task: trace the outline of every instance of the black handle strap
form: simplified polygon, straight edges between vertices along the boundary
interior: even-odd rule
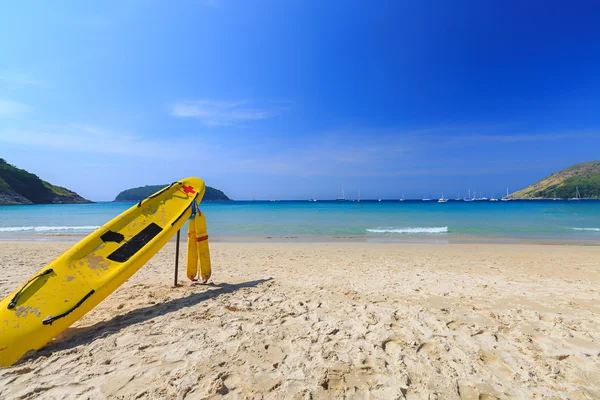
[[[44,271],[38,275],[34,277],[27,282],[23,286],[15,295],[9,303],[7,308],[10,309],[14,308],[17,304],[17,302],[20,296],[29,284],[38,279],[53,272],[53,268],[52,270],[51,268]]]
[[[93,294],[96,292],[93,289],[88,293],[78,302],[70,309],[56,316],[48,316],[41,322],[45,325],[50,325],[55,321],[66,316],[72,312],[80,306],[86,300]]]
[[[190,207],[194,207],[195,202],[199,194],[200,193],[196,193],[196,194],[189,205],[185,208],[181,214],[172,222],[171,226],[174,226],[182,217],[187,211]]]
[[[172,183],[168,186],[144,199],[140,200],[137,206],[138,207],[140,207],[144,200],[145,201],[154,198],[158,196],[168,190],[172,187],[177,184],[182,185],[182,183],[177,181]]]

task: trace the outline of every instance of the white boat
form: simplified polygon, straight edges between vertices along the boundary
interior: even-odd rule
[[[399,200],[401,202],[405,201],[405,198],[403,193],[402,196]]]
[[[479,198],[475,198],[476,201],[486,201],[489,199],[487,198],[481,195],[483,194],[480,192],[480,196]]]
[[[490,200],[491,202],[495,202],[499,201],[498,198],[495,197],[495,193],[491,196]]]
[[[444,198],[444,195],[442,191],[442,196],[438,201],[438,203],[444,203],[448,202],[448,200]]]
[[[509,196],[509,191],[507,186],[506,194],[507,195],[500,200],[503,201],[508,201],[512,200]]]
[[[468,193],[468,197],[467,197],[463,199],[465,202],[469,202],[474,201],[474,198],[471,197],[471,193],[469,188]]]
[[[335,200],[338,201],[346,201],[345,198],[343,182],[342,181],[341,190],[341,197],[339,197]]]
[[[317,202],[317,199],[315,198],[313,198],[308,201],[310,202]]]
[[[358,191],[358,195],[357,202],[360,202],[360,188]]]
[[[554,195],[553,200],[555,201],[559,199],[556,197],[556,191],[554,191]]]
[[[577,186],[576,189],[576,196],[573,198],[568,199],[571,200],[577,200],[575,201],[581,200],[581,197]]]

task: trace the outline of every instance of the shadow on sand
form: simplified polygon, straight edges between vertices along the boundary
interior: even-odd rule
[[[238,284],[209,284],[205,286],[213,289],[200,293],[194,293],[186,297],[173,299],[166,302],[153,305],[129,311],[125,314],[117,316],[110,320],[106,321],[102,321],[88,327],[76,328],[70,328],[66,330],[52,342],[38,351],[23,359],[19,363],[42,356],[46,356],[56,351],[70,349],[94,341],[95,339],[110,336],[131,325],[140,323],[162,315],[196,305],[203,301],[215,298],[221,295],[232,293],[240,289],[254,287],[273,279],[271,278],[246,282]]]

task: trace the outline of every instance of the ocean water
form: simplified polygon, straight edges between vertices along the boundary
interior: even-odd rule
[[[600,244],[600,201],[521,201],[499,202],[452,202],[444,203],[415,201],[349,202],[321,201],[313,203],[305,201],[256,202],[202,202],[201,208],[207,217],[209,233],[215,239],[244,238],[296,239],[301,240],[342,239],[378,241],[426,241],[441,242],[464,241],[522,241],[566,243]],[[135,203],[97,203],[96,204],[62,205],[0,206],[0,240],[55,240],[59,237],[77,239],[95,229]]]

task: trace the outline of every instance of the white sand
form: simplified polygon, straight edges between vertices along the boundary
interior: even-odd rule
[[[219,243],[211,245],[214,268],[212,286],[189,286],[182,267],[179,288],[172,288],[174,246],[172,242],[128,282],[64,334],[34,356],[0,372],[0,398],[179,398],[200,399],[224,396],[232,398],[411,398],[433,399],[554,398],[585,399],[600,398],[600,247],[514,245],[413,245],[346,243],[243,244]],[[0,296],[4,297],[37,270],[67,249],[70,243],[30,243],[0,242]]]

